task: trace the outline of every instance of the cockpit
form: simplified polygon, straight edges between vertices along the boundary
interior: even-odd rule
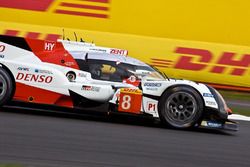
[[[82,53],[80,57],[79,52],[78,55],[74,57],[79,66],[80,70],[85,71],[90,73],[92,78],[97,80],[101,80],[117,82],[121,82],[131,77],[131,76],[135,77],[140,80],[144,78],[152,80],[165,80],[165,77],[160,73],[156,70],[150,66],[138,60],[134,59],[130,57],[118,55],[102,53]]]

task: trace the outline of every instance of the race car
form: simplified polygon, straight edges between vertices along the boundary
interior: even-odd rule
[[[228,115],[232,113],[226,104],[220,93],[213,88],[204,84],[186,80],[179,80],[170,78],[165,74],[153,67],[129,56],[127,50],[103,47],[99,47],[92,43],[70,41],[66,40],[50,41],[7,36],[0,36],[0,106],[4,105],[11,101],[16,101],[35,104],[41,104],[79,109],[86,109],[102,105],[107,105],[106,110],[104,107],[102,112],[113,113],[127,113],[140,116],[145,115],[159,119],[164,124],[177,129],[186,129],[194,127],[202,127],[233,130],[238,130],[238,126],[235,122],[228,120]]]

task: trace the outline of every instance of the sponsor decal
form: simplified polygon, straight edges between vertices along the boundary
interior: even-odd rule
[[[205,100],[206,104],[216,106],[216,102],[212,101],[206,101]]]
[[[44,51],[49,51],[49,52],[54,50],[55,46],[56,46],[56,42],[50,41],[45,41],[44,44]]]
[[[203,93],[203,97],[215,97],[210,93]]]
[[[90,86],[83,85],[81,89],[82,90],[86,91],[90,91],[99,92],[100,91],[100,87]]]
[[[53,77],[51,76],[40,75],[23,73],[18,73],[16,77],[16,80],[20,80],[32,82],[45,83],[51,83],[53,79]]]
[[[90,48],[89,50],[91,51],[102,52],[106,53],[106,50],[105,49],[95,48]]]
[[[119,101],[120,99],[118,106],[118,111],[125,112],[127,112],[139,114],[141,111],[142,93],[142,91],[138,89],[124,88],[122,88],[120,92],[120,96]]]
[[[217,122],[211,121],[207,121],[207,125],[210,127],[215,128],[221,128],[222,126],[222,124]]]
[[[138,94],[142,94],[142,91],[140,89],[128,88],[121,88],[121,92],[124,93]]]
[[[29,71],[29,68],[23,67],[18,67],[17,70],[22,71]]]
[[[124,55],[128,55],[128,51],[127,50],[119,49],[111,49],[110,52],[112,54]]]
[[[86,79],[87,75],[88,74],[83,73],[78,73],[78,77],[85,77]]]
[[[146,75],[151,74],[151,72],[149,71],[142,71],[141,74]]]
[[[155,112],[157,108],[157,104],[154,102],[147,102],[147,111],[151,112]]]
[[[149,87],[161,87],[163,85],[160,83],[145,83],[144,86]]]
[[[159,89],[156,87],[146,87],[146,90],[153,91],[157,91]]]
[[[65,65],[70,67],[75,65],[75,63],[73,62],[65,62]]]
[[[6,47],[4,46],[6,45],[0,45],[0,52],[4,52]]]
[[[46,70],[35,69],[35,72],[38,73],[52,74],[54,73],[50,72],[52,71]]]

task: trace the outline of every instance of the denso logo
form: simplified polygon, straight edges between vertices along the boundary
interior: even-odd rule
[[[214,54],[208,50],[204,49],[191,48],[183,47],[178,47],[174,52],[182,55],[174,66],[174,68],[179,69],[189,70],[196,71],[201,71],[207,69],[212,73],[225,73],[228,68],[232,68],[231,75],[235,75],[240,76],[244,75],[248,68],[250,64],[250,54],[246,54],[240,55],[240,56],[233,52],[222,52],[220,55],[218,60],[214,63],[212,61]]]
[[[5,46],[4,45],[0,45],[0,52],[3,52],[5,50]]]
[[[51,76],[40,75],[32,74],[18,73],[16,77],[16,80],[30,81],[32,82],[47,83],[51,83],[53,79],[53,77]]]

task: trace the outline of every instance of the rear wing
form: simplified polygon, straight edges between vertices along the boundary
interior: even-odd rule
[[[112,48],[96,46],[96,45],[92,43],[80,42],[71,41],[65,40],[58,40],[58,42],[61,42],[65,48],[66,50],[73,51],[81,51],[92,52],[103,53],[114,54],[127,56],[128,54],[128,50],[120,49],[116,48]]]

